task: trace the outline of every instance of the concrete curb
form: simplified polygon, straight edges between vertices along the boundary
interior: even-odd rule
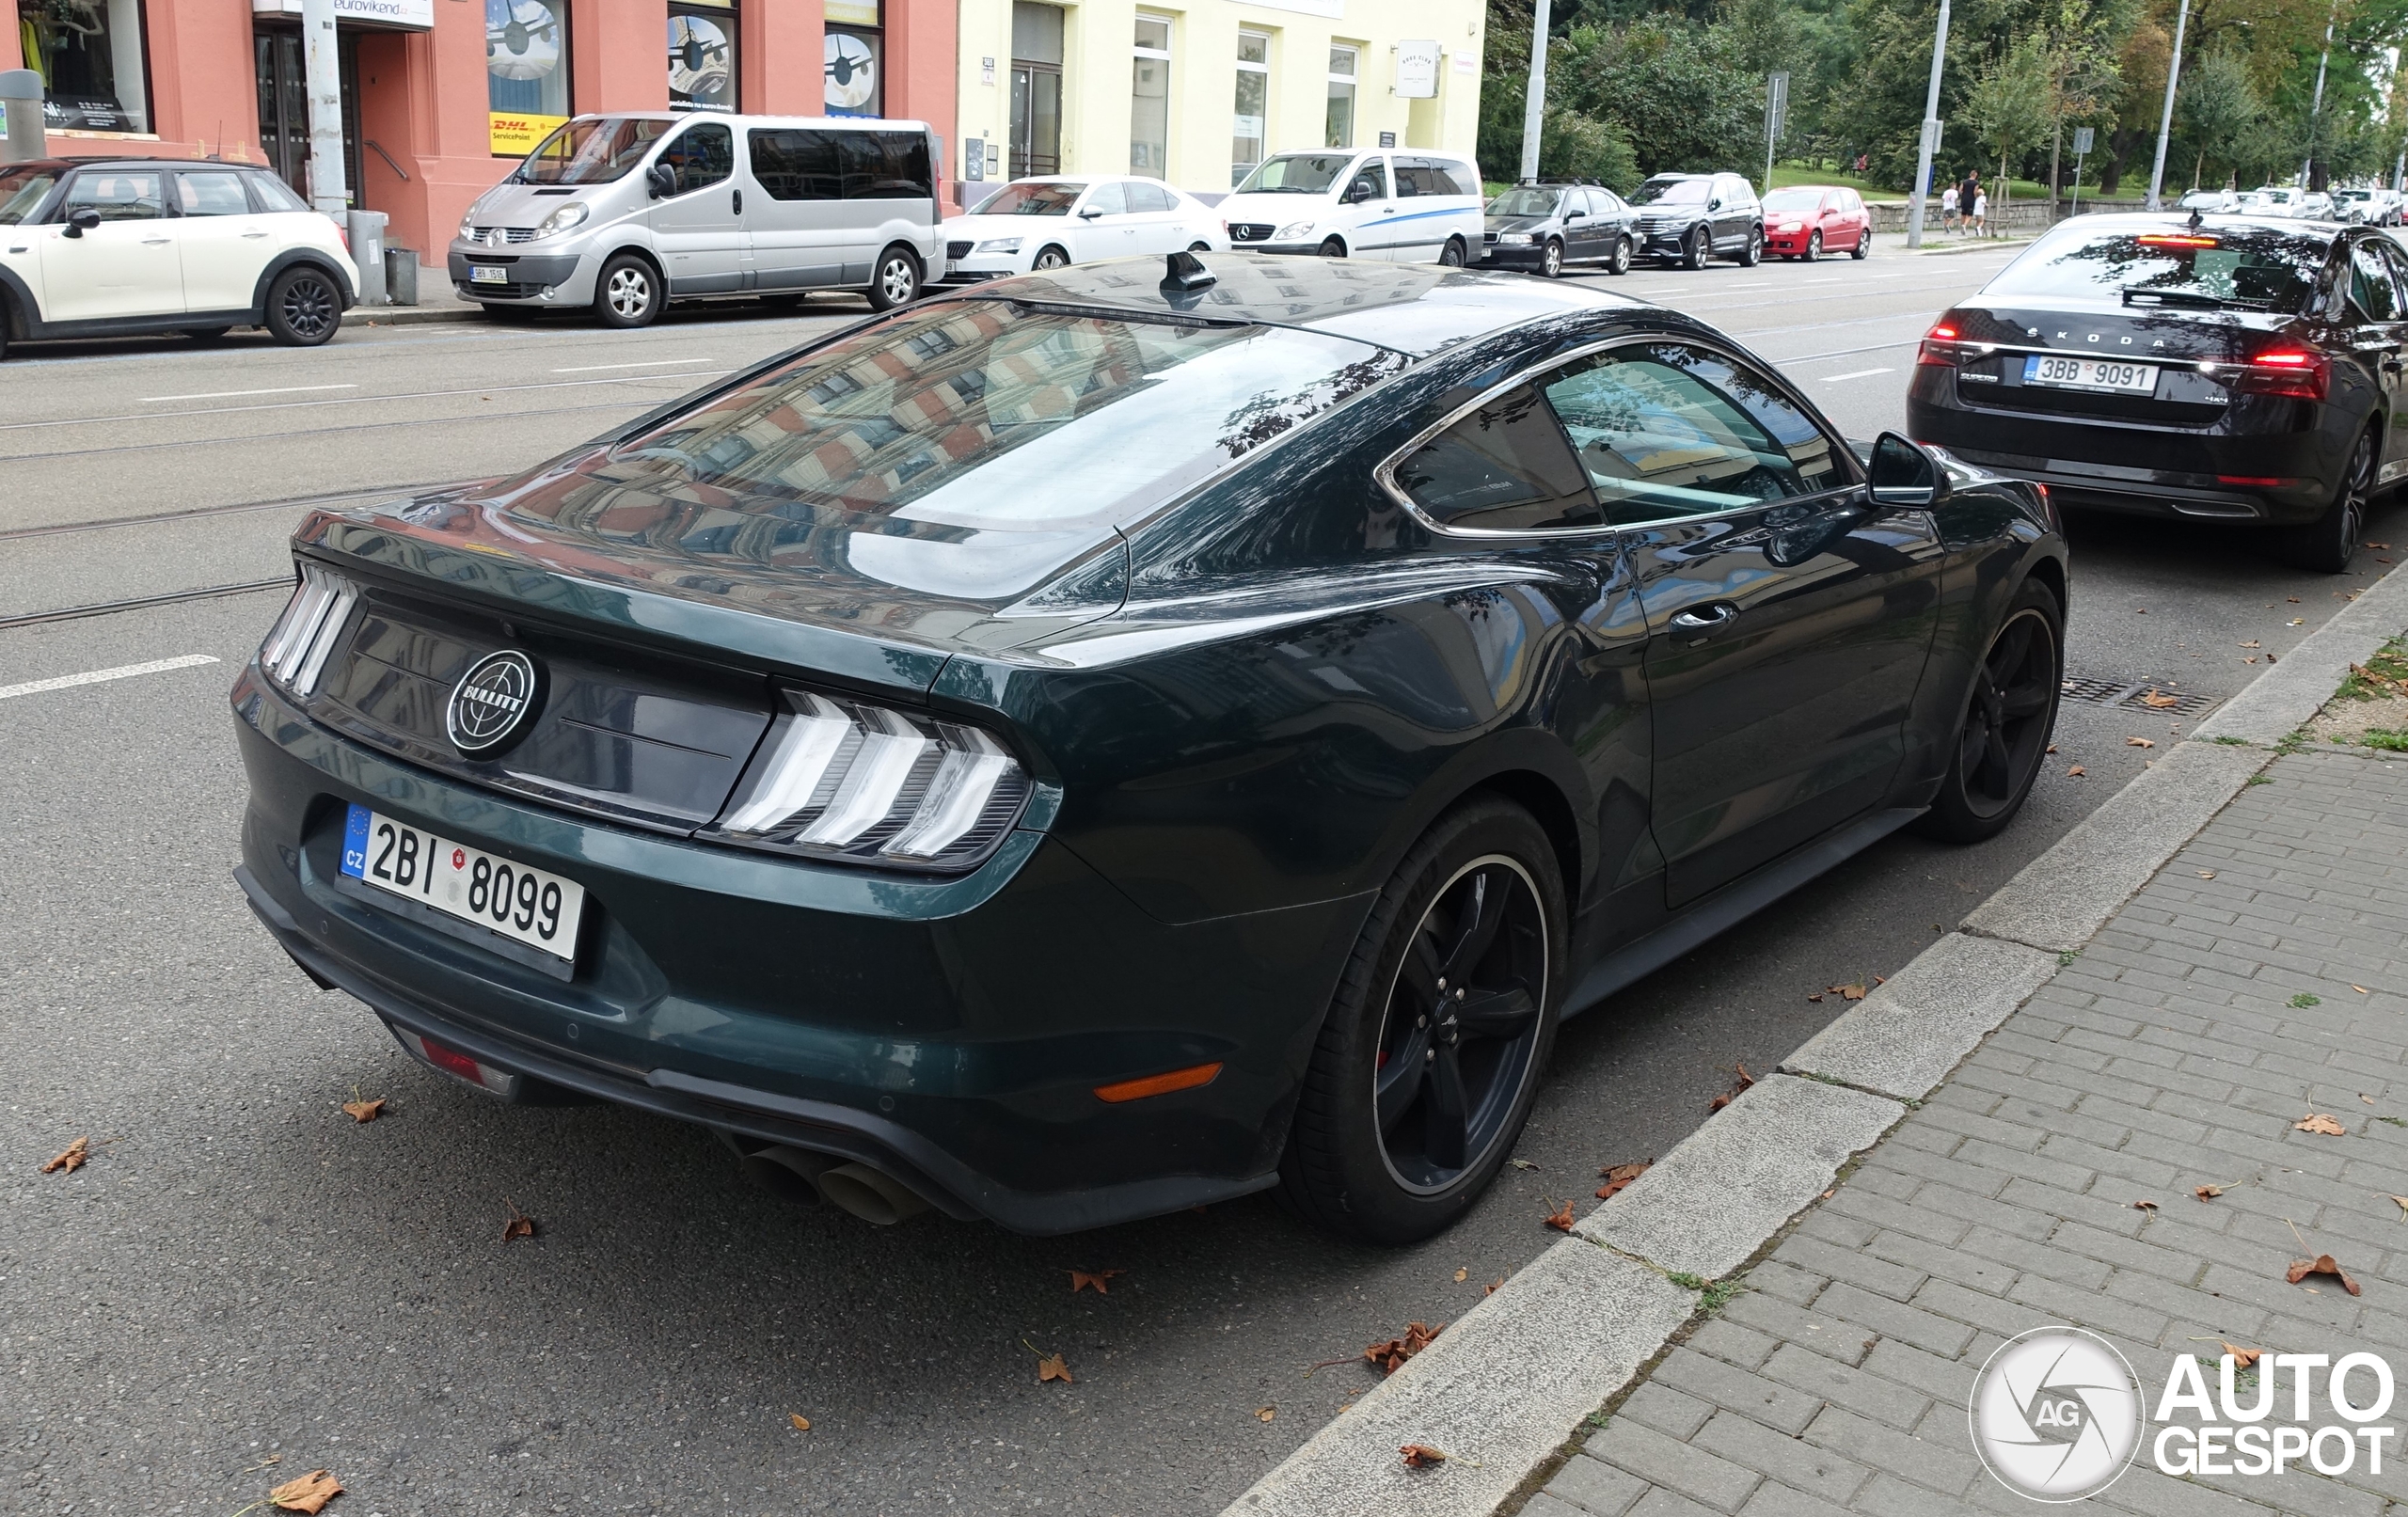
[[[474,306],[432,307],[356,307],[342,314],[342,327],[388,326],[454,323],[468,324],[485,321],[482,308]]]
[[[1486,1517],[1511,1497],[1687,1322],[1701,1298],[1666,1278],[1666,1271],[1713,1280],[1740,1266],[1826,1190],[1850,1156],[1870,1146],[2021,1003],[2268,763],[2273,749],[2329,701],[2345,672],[2408,626],[2408,573],[2375,584],[2010,881],[1951,933],[1819,1033],[1636,1181],[1289,1458],[1226,1510],[1224,1517]],[[1457,1457],[1434,1471],[1404,1468],[1398,1447],[1429,1443]]]

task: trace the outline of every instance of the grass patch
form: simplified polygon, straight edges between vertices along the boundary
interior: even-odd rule
[[[2313,994],[2302,992],[2291,996],[2286,1004],[2295,1009],[2304,1009],[2321,1004],[2321,998]]]
[[[1735,1278],[1709,1281],[1690,1273],[1675,1272],[1667,1273],[1667,1278],[1674,1285],[1700,1293],[1699,1309],[1706,1316],[1715,1315],[1735,1297],[1749,1288],[1741,1280]]]
[[[2226,735],[2219,735],[2210,740],[2216,744],[2226,746],[2247,746],[2247,740],[2237,736]]]
[[[2248,786],[2270,784],[2273,782],[2272,777],[2262,774],[2257,774],[2249,777],[2246,782]]]
[[[2071,966],[2081,956],[2081,950],[2062,951],[2057,956],[2058,963],[2061,968]]]
[[[2353,665],[2337,691],[2337,698],[2357,701],[2374,700],[2398,692],[2403,682],[2408,682],[2408,640],[2394,639],[2361,665]]]
[[[2396,1127],[2408,1128],[2408,1119],[2403,1119],[2396,1116],[2384,1115],[2379,1115],[2374,1119]]]
[[[2393,751],[2408,751],[2408,731],[2377,728],[2369,729],[2360,735],[2358,741],[2361,746]]]

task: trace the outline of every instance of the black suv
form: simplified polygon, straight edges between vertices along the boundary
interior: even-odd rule
[[[1540,181],[1522,183],[1492,198],[1487,204],[1480,266],[1527,270],[1559,277],[1567,263],[1596,263],[1614,276],[1627,273],[1638,247],[1638,213],[1609,189],[1584,181]]]
[[[1703,267],[1711,256],[1729,257],[1743,266],[1754,266],[1761,258],[1765,236],[1762,208],[1750,181],[1735,174],[1666,174],[1649,178],[1630,198],[1638,211],[1641,255],[1692,269]]]

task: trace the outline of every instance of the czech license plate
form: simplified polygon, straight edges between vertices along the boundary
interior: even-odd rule
[[[513,862],[396,821],[355,803],[349,807],[341,872],[368,885],[481,926],[564,959],[573,959],[583,898],[583,887],[560,877]]]
[[[508,266],[471,264],[470,269],[472,282],[510,283],[510,270]]]
[[[2153,365],[2115,360],[2032,356],[2025,360],[2024,384],[2034,386],[2127,392],[2153,391],[2159,370]]]

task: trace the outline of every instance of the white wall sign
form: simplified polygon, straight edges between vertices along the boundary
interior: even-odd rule
[[[1397,44],[1395,94],[1401,98],[1417,99],[1434,98],[1437,93],[1441,49],[1436,40],[1404,40]]]
[[[400,30],[427,31],[433,28],[434,0],[334,0],[333,7],[338,22]],[[298,18],[302,15],[302,0],[251,0],[252,14]]]

